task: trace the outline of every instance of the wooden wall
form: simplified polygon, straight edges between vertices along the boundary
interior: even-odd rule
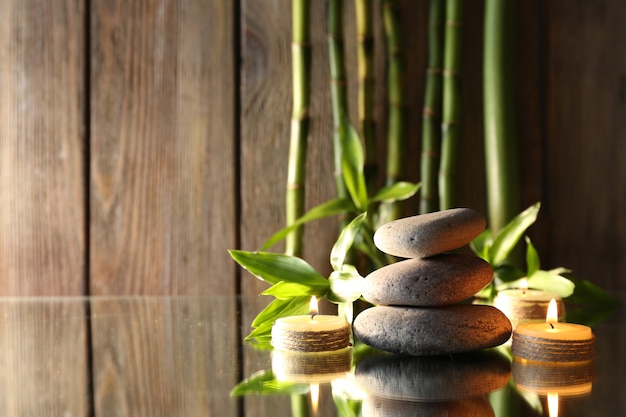
[[[258,293],[263,286],[238,270],[226,253],[227,248],[255,249],[284,223],[284,193],[291,99],[290,68],[290,0],[241,0],[235,3],[213,0],[66,0],[54,2],[11,0],[0,2],[0,295],[161,294]],[[544,204],[532,236],[547,267],[563,265],[612,291],[626,293],[626,152],[620,147],[626,132],[626,55],[620,52],[626,47],[626,4],[620,0],[519,0],[517,8],[517,110],[524,207],[540,200]],[[462,137],[459,204],[485,210],[482,144],[481,76],[482,54],[482,0],[466,0],[464,29]],[[306,204],[310,207],[333,197],[331,131],[327,55],[324,28],[324,0],[312,2],[313,87]],[[409,180],[417,180],[424,71],[427,1],[403,0],[402,13],[406,43]],[[305,258],[322,272],[328,272],[328,252],[336,234],[336,222],[330,219],[307,229]],[[376,41],[377,127],[380,136],[384,135],[384,46],[379,36]],[[353,2],[346,1],[346,57],[349,67],[355,63]],[[348,81],[354,119],[355,75]],[[416,213],[417,201],[408,204],[406,213]],[[382,31],[378,15],[374,29]]]

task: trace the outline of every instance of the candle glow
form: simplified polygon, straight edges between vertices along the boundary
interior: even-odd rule
[[[558,393],[548,393],[547,398],[548,407],[549,413],[549,417],[558,417],[559,403],[559,398]]]

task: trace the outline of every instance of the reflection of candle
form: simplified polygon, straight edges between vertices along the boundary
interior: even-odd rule
[[[274,350],[272,353],[272,369],[277,380],[284,381],[302,383],[324,383],[331,382],[340,378],[345,378],[351,367],[351,348],[345,348],[340,350],[324,352],[299,352]]]
[[[513,334],[512,351],[514,355],[528,359],[544,361],[558,361],[567,362],[587,360],[591,358],[593,352],[594,336],[590,328],[581,324],[563,323],[557,321],[558,314],[555,300],[551,300],[545,323],[529,323],[519,324]]]
[[[512,369],[513,379],[516,385],[519,390],[541,395],[555,394],[562,397],[581,396],[589,394],[592,389],[593,367],[593,361],[590,360],[578,362],[544,362],[515,357],[512,363]]]
[[[315,352],[339,350],[350,346],[350,329],[346,320],[338,316],[330,315],[317,315],[317,303],[315,297],[312,297],[310,315],[293,316],[281,318],[276,321],[272,328],[272,344],[275,349],[280,350],[288,350],[306,352]]]
[[[560,298],[545,291],[528,289],[528,284],[526,279],[520,280],[520,288],[499,291],[497,295],[494,299],[493,305],[504,313],[508,317],[512,324],[514,330],[519,323],[537,321],[544,322],[547,310],[550,300],[554,298],[558,304],[559,317],[562,318],[564,314],[564,306]]]

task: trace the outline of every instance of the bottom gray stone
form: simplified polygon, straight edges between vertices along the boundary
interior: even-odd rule
[[[453,305],[442,307],[406,307],[376,306],[363,311],[354,319],[353,328],[355,336],[368,345],[387,352],[420,356],[440,355],[452,353],[467,352],[501,345],[510,338],[512,327],[508,318],[499,310],[492,306],[480,305]]]

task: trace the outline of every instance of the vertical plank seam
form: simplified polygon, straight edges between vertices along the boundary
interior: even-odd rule
[[[550,204],[547,200],[549,195],[548,191],[548,185],[545,176],[547,169],[547,153],[548,149],[547,142],[549,133],[548,130],[548,117],[549,101],[548,85],[549,81],[548,72],[549,71],[550,31],[548,16],[549,11],[549,7],[543,0],[537,0],[536,5],[538,11],[539,27],[539,96],[539,115],[540,113],[539,128],[541,137],[540,141],[541,145],[540,152],[540,198],[544,205]],[[552,247],[551,240],[552,233],[544,233],[542,237],[548,249]],[[552,222],[549,209],[544,211],[547,216],[548,228]],[[548,258],[550,257],[550,249],[548,251]],[[550,263],[550,259],[546,260]]]
[[[233,1],[231,13],[232,23],[232,37],[233,77],[233,128],[234,143],[233,156],[235,209],[234,222],[235,247],[240,249],[242,241],[242,233],[241,229],[242,219],[242,191],[241,156],[242,92],[241,82],[242,76],[242,37],[241,33],[242,27],[242,0]],[[236,373],[237,381],[242,381],[244,369],[243,357],[244,358],[242,339],[242,322],[243,318],[242,311],[242,277],[241,268],[236,267],[234,276],[235,282],[236,310],[235,314],[237,327],[235,332],[237,351],[237,364],[238,368]],[[237,415],[241,417],[245,415],[243,398],[239,397],[237,401]]]
[[[90,227],[91,221],[90,198],[91,194],[90,185],[91,161],[91,8],[91,0],[84,0],[83,22],[84,28],[83,63],[84,67],[83,78],[83,101],[84,144],[83,159],[84,193],[84,286],[83,294],[87,297],[91,295],[91,242]],[[95,404],[94,357],[91,301],[88,297],[85,302],[86,338],[86,359],[87,367],[86,371],[87,389],[87,416],[94,417],[96,413]]]

